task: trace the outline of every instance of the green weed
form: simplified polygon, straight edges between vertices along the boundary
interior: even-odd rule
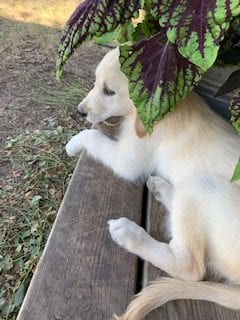
[[[31,83],[32,96],[32,100],[37,102],[43,105],[54,106],[60,106],[62,111],[63,111],[68,115],[73,112],[76,111],[76,107],[86,94],[89,88],[85,88],[82,83],[81,83],[72,77],[71,81],[64,80],[59,83],[54,82],[50,84],[46,85],[43,79],[35,76],[35,79],[28,79],[27,83]]]
[[[12,320],[16,319],[16,315],[24,297],[27,288],[37,263],[41,254],[67,185],[71,176],[76,160],[68,157],[65,153],[64,147],[70,137],[74,133],[70,130],[66,130],[53,121],[49,121],[48,129],[42,131],[36,130],[32,132],[27,131],[13,139],[9,139],[6,146],[6,156],[10,159],[13,168],[12,176],[2,190],[0,203],[2,215],[0,223],[0,319]]]

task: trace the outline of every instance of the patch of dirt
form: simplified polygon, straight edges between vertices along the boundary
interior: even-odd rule
[[[93,84],[95,67],[109,48],[92,44],[86,44],[79,48],[66,66],[60,84],[55,81],[55,65],[61,30],[58,26],[63,24],[65,18],[61,14],[60,3],[63,8],[66,4],[60,0],[55,0],[51,2],[43,0],[36,2],[29,0],[16,1],[8,0],[0,10],[0,148],[0,240],[1,244],[0,253],[0,319],[14,320],[28,284],[55,216],[70,175],[71,170],[74,165],[74,160],[70,160],[62,150],[71,133],[87,126],[82,119],[75,116],[77,104],[81,101]],[[17,12],[20,12],[25,3],[28,8],[31,3],[31,17],[24,22],[15,20]],[[51,26],[33,23],[28,20],[37,21],[39,17],[42,23],[46,20]],[[9,11],[13,16],[14,20],[3,18]],[[12,163],[16,158],[19,168],[13,168]],[[31,229],[36,225],[39,231],[35,234]],[[70,0],[68,5],[72,5],[79,0]],[[57,17],[55,13],[54,7],[59,9]],[[10,138],[16,138],[20,138],[9,142]],[[39,250],[36,254],[35,248],[36,244]],[[13,148],[4,148],[8,144]],[[42,10],[36,10],[35,5]],[[18,5],[20,10],[15,10]]]
[[[95,67],[102,57],[109,49],[105,47],[92,44],[83,45],[72,58],[65,68],[62,83],[56,83],[55,76],[55,67],[56,55],[61,30],[32,23],[26,23],[0,18],[0,40],[1,44],[0,49],[0,58],[1,62],[0,69],[0,186],[11,174],[11,168],[4,150],[4,146],[8,137],[15,137],[26,130],[43,130],[47,125],[49,120],[54,119],[64,126],[71,126],[78,129],[79,125],[70,117],[78,103],[82,99],[93,83]]]

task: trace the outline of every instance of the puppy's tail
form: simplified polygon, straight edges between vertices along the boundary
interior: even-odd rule
[[[159,307],[169,301],[182,299],[205,300],[217,303],[228,308],[240,310],[240,288],[218,283],[204,281],[200,282],[191,282],[170,278],[163,277],[160,280],[153,282],[139,293],[129,306],[125,314],[119,317],[115,315],[114,320],[140,320],[153,310]]]

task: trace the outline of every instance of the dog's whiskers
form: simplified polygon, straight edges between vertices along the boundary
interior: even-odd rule
[[[84,216],[80,216],[72,219],[66,222],[64,222],[63,226],[69,225],[78,221],[82,221],[80,220],[85,219],[95,217],[95,215],[86,215]]]
[[[94,233],[104,231],[102,230],[106,230],[108,229],[107,225],[106,227],[102,227],[94,230],[85,232],[80,234],[75,237],[68,239],[67,242],[68,242],[79,239],[80,238],[87,235]]]

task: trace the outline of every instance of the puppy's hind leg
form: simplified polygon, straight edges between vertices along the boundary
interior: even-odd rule
[[[150,176],[147,182],[147,186],[149,190],[150,191],[151,191],[157,201],[160,201],[166,208],[169,212],[171,210],[171,206],[173,198],[173,186],[167,181],[163,178],[158,176]]]

